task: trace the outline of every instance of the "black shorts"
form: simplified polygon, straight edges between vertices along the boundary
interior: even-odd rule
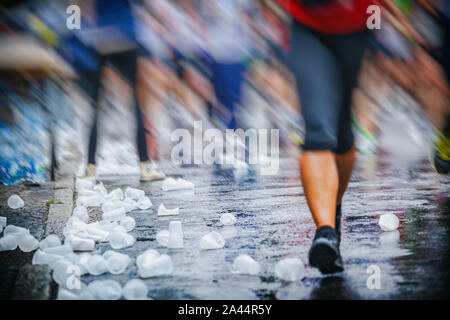
[[[306,127],[304,150],[327,150],[340,154],[347,152],[353,146],[354,140],[351,124],[351,103],[352,91],[356,85],[359,71],[369,37],[369,31],[340,35],[326,34],[313,30],[295,22],[292,27],[291,42],[291,50],[288,57],[288,64],[295,76],[300,97],[302,113]]]

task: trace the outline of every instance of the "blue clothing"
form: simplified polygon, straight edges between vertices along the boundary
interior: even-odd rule
[[[113,26],[117,28],[122,32],[130,39],[134,41],[136,40],[136,37],[134,25],[134,19],[129,0],[96,0],[97,18],[97,23],[98,27],[102,27]]]

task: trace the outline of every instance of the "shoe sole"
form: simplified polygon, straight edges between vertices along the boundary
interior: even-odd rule
[[[324,274],[329,274],[338,272],[342,272],[344,270],[342,266],[339,262],[339,253],[329,244],[325,242],[315,242],[312,247],[309,254],[309,259],[310,265],[317,268]]]

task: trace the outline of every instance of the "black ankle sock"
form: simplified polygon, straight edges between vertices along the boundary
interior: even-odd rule
[[[335,229],[338,236],[338,240],[340,241],[341,229],[341,218],[342,214],[341,209],[341,205],[337,205],[336,210],[335,225]]]

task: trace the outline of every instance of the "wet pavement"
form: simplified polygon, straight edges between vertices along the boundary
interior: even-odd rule
[[[118,251],[135,258],[147,249],[152,248],[170,255],[175,268],[171,275],[145,279],[149,289],[149,297],[156,299],[441,299],[450,297],[450,277],[448,273],[450,262],[449,234],[450,228],[449,196],[450,184],[448,177],[439,176],[432,171],[427,161],[416,163],[400,170],[385,160],[390,158],[381,152],[381,156],[361,156],[343,203],[343,237],[341,248],[345,269],[343,273],[325,277],[308,265],[307,254],[315,229],[300,184],[297,161],[293,157],[280,159],[280,169],[277,175],[269,176],[236,177],[207,167],[174,167],[168,162],[160,164],[160,168],[169,175],[182,177],[195,183],[195,190],[163,192],[160,182],[140,184],[137,176],[126,178],[109,176],[102,180],[108,189],[130,186],[143,188],[153,201],[153,207],[148,210],[137,210],[129,213],[136,221],[136,228],[130,233],[138,239],[135,245]],[[286,257],[299,257],[306,265],[304,280],[289,283],[278,279],[274,274],[275,263]],[[185,247],[181,249],[170,249],[160,246],[156,240],[156,232],[167,228],[170,220],[182,220]],[[260,276],[237,275],[232,273],[233,259],[240,254],[248,254],[262,265]],[[214,230],[219,232],[227,239],[224,249],[202,251],[199,247],[200,236]],[[383,232],[377,224],[379,214],[394,213],[400,218],[400,228],[393,232]],[[81,281],[88,283],[95,279],[115,279],[123,285],[131,278],[139,278],[134,264],[122,275],[83,276]],[[162,202],[168,208],[180,207],[180,216],[157,217],[157,208]],[[372,267],[380,271],[380,289],[369,289],[367,283]],[[235,214],[238,222],[233,226],[224,226],[219,222],[220,215],[227,212]],[[111,248],[107,243],[98,246],[99,254]],[[95,209],[90,216],[94,220]]]

